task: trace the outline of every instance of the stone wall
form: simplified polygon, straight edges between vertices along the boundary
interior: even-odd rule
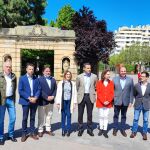
[[[77,68],[76,63],[75,63],[73,54],[75,50],[75,35],[74,31],[69,30],[60,30],[56,28],[55,28],[36,25],[34,26],[21,26],[14,28],[5,29],[1,29],[0,34],[0,71],[2,71],[3,56],[6,54],[10,54],[12,56],[12,60],[13,72],[15,72],[18,78],[20,76],[21,70],[21,57],[20,53],[22,49],[26,49],[45,50],[54,50],[54,76],[57,80],[61,80],[62,78],[62,60],[65,56],[66,57],[70,59],[70,69],[69,69],[73,74],[73,79],[75,79],[77,74]]]

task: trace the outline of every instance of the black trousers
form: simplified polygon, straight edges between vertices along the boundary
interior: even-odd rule
[[[22,134],[25,135],[27,134],[27,123],[29,112],[30,110],[30,133],[33,134],[34,134],[35,130],[35,118],[37,107],[37,105],[22,105],[23,113],[22,128]]]
[[[118,106],[119,105],[114,105],[114,118],[113,116],[114,123],[114,127],[117,131],[118,127],[118,121],[120,112],[121,110],[121,127],[123,131],[125,129],[126,119],[126,115],[128,107],[129,106],[122,106],[124,105]]]
[[[89,94],[84,94],[84,96],[82,101],[79,105],[78,103],[78,116],[79,130],[82,130],[83,128],[83,119],[84,109],[86,105],[87,113],[87,127],[88,129],[92,129],[92,118],[93,104],[90,99]]]

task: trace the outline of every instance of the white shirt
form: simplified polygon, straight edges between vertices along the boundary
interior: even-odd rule
[[[84,76],[84,83],[85,89],[85,93],[89,93],[90,85],[90,77],[89,77],[85,75]]]
[[[120,78],[120,82],[122,89],[124,89],[126,82],[126,77],[124,78]]]
[[[142,95],[144,96],[147,86],[147,82],[146,84],[141,84]]]
[[[46,78],[46,80],[50,89],[51,89],[51,80]]]
[[[31,91],[31,96],[33,96],[33,78],[31,77],[27,74],[28,79]]]
[[[6,97],[12,96],[13,94],[12,83],[11,74],[7,75],[4,76],[6,81]]]

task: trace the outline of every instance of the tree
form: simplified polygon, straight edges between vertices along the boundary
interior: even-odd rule
[[[30,25],[39,24],[43,25],[45,24],[45,20],[42,17],[42,16],[45,12],[46,2],[46,0],[11,0],[0,0],[0,13],[1,17],[0,22],[0,26],[6,28],[14,27],[18,25]]]
[[[61,9],[58,13],[58,19],[57,17],[56,22],[52,21],[51,20],[50,26],[55,27],[61,28],[64,29],[69,29],[67,30],[72,29],[72,20],[74,13],[75,15],[75,10],[73,10],[73,8],[69,5],[65,5],[65,6],[61,8]]]
[[[82,6],[84,7],[77,12],[76,12],[73,18],[73,28],[76,34],[76,47],[75,52],[74,54],[77,62],[81,69],[84,62],[90,62],[94,68],[97,68],[97,65],[100,60],[104,62],[104,63],[108,63],[109,55],[110,51],[115,45],[114,36],[112,32],[108,32],[107,29],[106,21],[102,20],[97,20],[93,13],[93,11],[89,10],[89,8]],[[93,71],[96,72],[96,69]]]

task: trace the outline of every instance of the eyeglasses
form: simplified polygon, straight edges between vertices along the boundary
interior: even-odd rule
[[[147,77],[145,76],[140,76],[143,77]]]

